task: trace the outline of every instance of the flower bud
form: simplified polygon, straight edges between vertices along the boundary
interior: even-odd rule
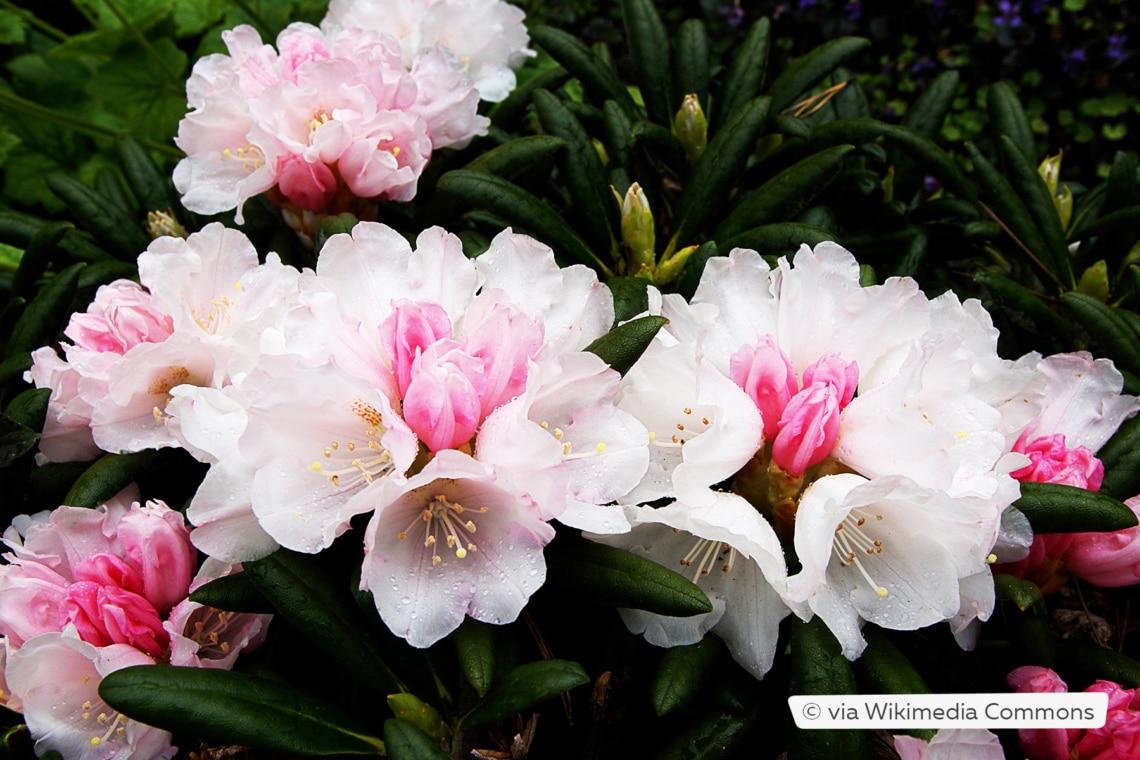
[[[693,245],[679,250],[658,265],[654,274],[653,283],[658,286],[668,285],[677,279],[689,258],[701,246]]]
[[[1058,191],[1059,177],[1063,152],[1060,150],[1056,156],[1049,156],[1039,165],[1038,170],[1040,175],[1045,182],[1051,196],[1055,196]]]
[[[707,121],[696,94],[689,94],[684,97],[682,105],[674,117],[672,131],[682,144],[689,164],[694,165],[699,159],[707,146]]]
[[[655,249],[655,235],[654,220],[646,197],[638,182],[633,182],[621,202],[621,223],[622,239],[629,251],[629,274],[636,276],[652,275],[656,264]]]
[[[436,709],[430,705],[423,702],[413,694],[407,693],[388,694],[387,700],[390,708],[396,717],[410,722],[433,739],[439,740],[445,738],[446,730],[442,718]]]

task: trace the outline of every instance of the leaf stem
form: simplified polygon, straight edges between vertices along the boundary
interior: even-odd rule
[[[32,12],[18,6],[7,0],[0,0],[0,6],[4,7],[22,18],[28,24],[48,36],[60,42],[67,41],[70,37],[65,33],[46,22],[40,19]]]
[[[6,108],[39,118],[92,137],[98,138],[115,139],[124,133],[119,131],[89,123],[25,99],[10,92],[0,89],[0,108]],[[175,147],[143,138],[136,138],[147,147],[174,157],[182,157],[184,153]]]
[[[169,64],[158,52],[145,37],[126,17],[115,4],[112,0],[104,0],[105,4],[122,25],[136,40],[148,55],[152,58],[174,83],[182,86],[182,77],[171,68]]]

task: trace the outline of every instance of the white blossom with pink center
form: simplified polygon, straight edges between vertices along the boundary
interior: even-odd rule
[[[207,443],[211,426],[193,423],[203,449],[233,451],[254,470],[244,495],[194,499],[195,543],[210,553],[217,547],[232,561],[254,545],[225,540],[222,530],[200,537],[217,520],[240,520],[244,502],[272,542],[310,554],[328,547],[359,515],[372,514],[362,586],[372,590],[385,621],[417,646],[426,646],[458,626],[465,614],[492,622],[512,621],[544,576],[540,550],[554,533],[546,524],[552,518],[605,533],[629,528],[620,507],[608,505],[639,483],[648,463],[646,430],[631,416],[612,407],[620,376],[584,348],[613,324],[611,294],[586,267],[558,268],[550,249],[525,236],[502,232],[476,261],[465,257],[459,239],[437,227],[421,233],[414,250],[402,236],[381,224],[360,223],[350,235],[334,235],[324,246],[316,271],[303,276],[297,306],[284,321],[288,361],[269,362],[245,378],[226,401],[186,388],[184,429],[200,403],[204,412],[235,403],[217,442]],[[515,591],[504,590],[502,568],[519,560],[504,545],[534,559]],[[435,587],[445,576],[447,589],[413,594],[409,589]]]
[[[690,509],[706,508],[714,498],[711,487],[726,480],[769,519],[777,534],[793,542],[804,568],[786,583],[783,601],[801,616],[822,615],[851,659],[862,650],[861,621],[908,630],[961,615],[987,617],[994,603],[987,565],[1003,509],[1020,495],[1009,471],[1025,463],[1022,455],[1006,455],[1015,430],[1036,415],[1039,391],[1030,366],[1001,360],[996,354],[996,331],[976,302],[960,303],[951,293],[930,301],[912,279],[892,278],[881,285],[861,287],[856,259],[836,244],[824,243],[772,268],[757,254],[740,249],[710,261],[690,304],[679,296],[651,294],[651,309],[671,319],[656,342],[623,381],[617,405],[645,422],[654,443],[650,475],[632,495],[644,500],[673,496]],[[929,514],[949,509],[946,527],[928,542],[944,547],[929,556],[946,558],[933,573],[924,563]]]
[[[295,215],[362,211],[359,200],[410,200],[433,149],[465,146],[474,136],[485,133],[490,121],[477,114],[478,96],[472,81],[447,51],[429,51],[406,67],[398,40],[386,31],[343,28],[326,32],[298,21],[279,34],[276,49],[263,43],[254,28],[243,25],[222,34],[230,54],[205,56],[196,64],[186,89],[191,112],[181,121],[176,142],[188,155],[175,169],[174,182],[189,210],[212,215],[234,209],[241,224],[243,203],[250,197],[277,188],[272,199]]]
[[[445,50],[458,64],[460,71],[472,79],[481,100],[500,102],[514,89],[516,81],[514,71],[535,53],[527,47],[529,38],[523,22],[523,10],[501,0],[333,0],[321,25],[326,32],[347,28],[365,29],[393,35],[399,39],[404,65],[414,71],[421,56],[434,50]]]

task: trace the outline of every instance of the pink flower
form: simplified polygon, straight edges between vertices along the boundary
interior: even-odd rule
[[[1064,555],[1065,566],[1074,574],[1101,587],[1122,587],[1140,583],[1140,526],[1112,532],[1067,534],[1070,540]],[[1140,517],[1140,495],[1124,502]]]
[[[1083,445],[1071,449],[1066,447],[1064,434],[1037,437],[1026,443],[1029,431],[1025,432],[1014,445],[1013,451],[1029,456],[1030,464],[1011,473],[1012,477],[1025,482],[1051,483],[1069,485],[1088,490],[1098,491],[1105,475],[1103,464]]]
[[[901,760],[1004,760],[1005,755],[997,736],[985,729],[940,729],[929,742],[909,736],[898,735],[894,736],[894,746]]]
[[[170,664],[177,666],[202,667],[227,670],[231,669],[240,653],[257,648],[265,639],[272,616],[268,614],[238,613],[215,609],[186,599],[174,607],[163,626],[170,639]],[[190,592],[218,577],[227,576],[240,571],[240,567],[226,564],[208,557],[190,587]]]
[[[1109,681],[1099,680],[1083,691],[1108,693],[1108,706],[1105,724],[1098,728],[1078,729],[1020,729],[1019,734],[1022,748],[1032,760],[1070,760],[1074,758],[1095,758],[1107,760],[1140,760],[1140,693],[1135,689],[1123,689],[1119,684]],[[1068,691],[1067,685],[1050,669],[1037,666],[1023,666],[1011,672],[1006,681],[1019,693],[1063,693]]]

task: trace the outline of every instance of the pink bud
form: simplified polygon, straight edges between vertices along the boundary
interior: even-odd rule
[[[806,387],[816,382],[824,382],[835,386],[837,393],[840,410],[844,409],[854,397],[859,379],[858,365],[855,361],[845,362],[837,352],[823,356],[805,370],[803,376],[803,386]]]
[[[1040,437],[1027,442],[1027,430],[1014,445],[1013,451],[1027,455],[1031,460],[1030,464],[1011,473],[1012,477],[1023,482],[1038,482],[1070,485],[1093,491],[1099,490],[1104,476],[1104,465],[1084,445],[1069,450],[1065,444],[1065,436],[1061,434]]]
[[[1140,583],[1140,526],[1107,533],[1080,533],[1072,535],[1072,541],[1065,556],[1066,565],[1072,573],[1094,584],[1104,587],[1122,587]],[[1134,497],[1124,502],[1140,517],[1140,497]]]
[[[1019,729],[1019,736],[1022,749],[1034,760],[1069,760],[1069,752],[1070,738],[1075,738],[1079,729],[1068,730],[1064,729]],[[1007,677],[1007,683],[1018,693],[1066,693],[1068,689],[1064,681],[1051,669],[1038,666],[1023,666],[1012,671]]]
[[[94,299],[85,312],[73,314],[65,331],[77,348],[100,353],[110,352],[121,355],[134,346],[143,343],[165,341],[174,330],[171,316],[159,312],[151,306],[151,295],[135,282],[120,280],[99,288]]]
[[[422,442],[432,451],[460,447],[472,439],[481,420],[480,390],[482,366],[481,361],[464,353],[448,341],[440,341],[426,351],[415,364],[412,377],[403,401],[403,416],[408,425]]]
[[[742,388],[755,403],[761,414],[764,427],[764,439],[771,442],[777,435],[781,416],[792,397],[798,392],[798,385],[795,373],[787,356],[773,341],[770,335],[763,335],[755,345],[743,345],[730,359],[729,374],[732,381]]]
[[[799,477],[809,468],[823,461],[830,454],[838,437],[840,414],[838,391],[833,384],[817,382],[803,389],[790,400],[779,421],[779,431],[773,443],[772,460],[793,477]]]
[[[176,604],[185,598],[196,567],[197,553],[190,542],[188,530],[181,514],[158,502],[148,502],[145,507],[133,508],[123,515],[117,526],[117,536],[123,547],[126,561],[142,580],[142,594],[159,613],[165,614]]]
[[[1080,758],[1104,758],[1108,760],[1140,760],[1140,700],[1135,689],[1124,689],[1114,682],[1099,680],[1085,692],[1102,692],[1108,694],[1108,705],[1105,724],[1098,728],[1085,729],[1075,744],[1073,756]]]
[[[413,364],[424,351],[439,340],[450,338],[452,333],[450,318],[442,306],[433,302],[418,302],[402,299],[392,304],[392,312],[379,327],[381,344],[392,362],[392,368],[401,397],[406,393],[411,380]]]
[[[522,394],[525,389],[529,368],[529,362],[543,345],[543,328],[510,305],[496,303],[475,326],[470,325],[464,344],[466,353],[479,359],[482,364],[483,386],[480,390],[481,414],[484,418],[501,405]]]
[[[76,581],[87,581],[103,586],[113,586],[141,595],[143,591],[143,580],[135,570],[122,558],[116,555],[107,553],[100,553],[83,558],[73,569],[73,574]]]
[[[328,166],[319,162],[310,162],[297,155],[291,155],[282,159],[278,165],[278,185],[281,192],[293,203],[303,209],[318,212],[324,211],[337,193],[337,179]]]
[[[154,656],[160,656],[168,645],[169,638],[154,607],[143,596],[112,586],[104,586],[88,581],[80,581],[69,586],[60,610],[60,627],[73,622],[82,640],[99,647],[115,644],[127,644]]]

